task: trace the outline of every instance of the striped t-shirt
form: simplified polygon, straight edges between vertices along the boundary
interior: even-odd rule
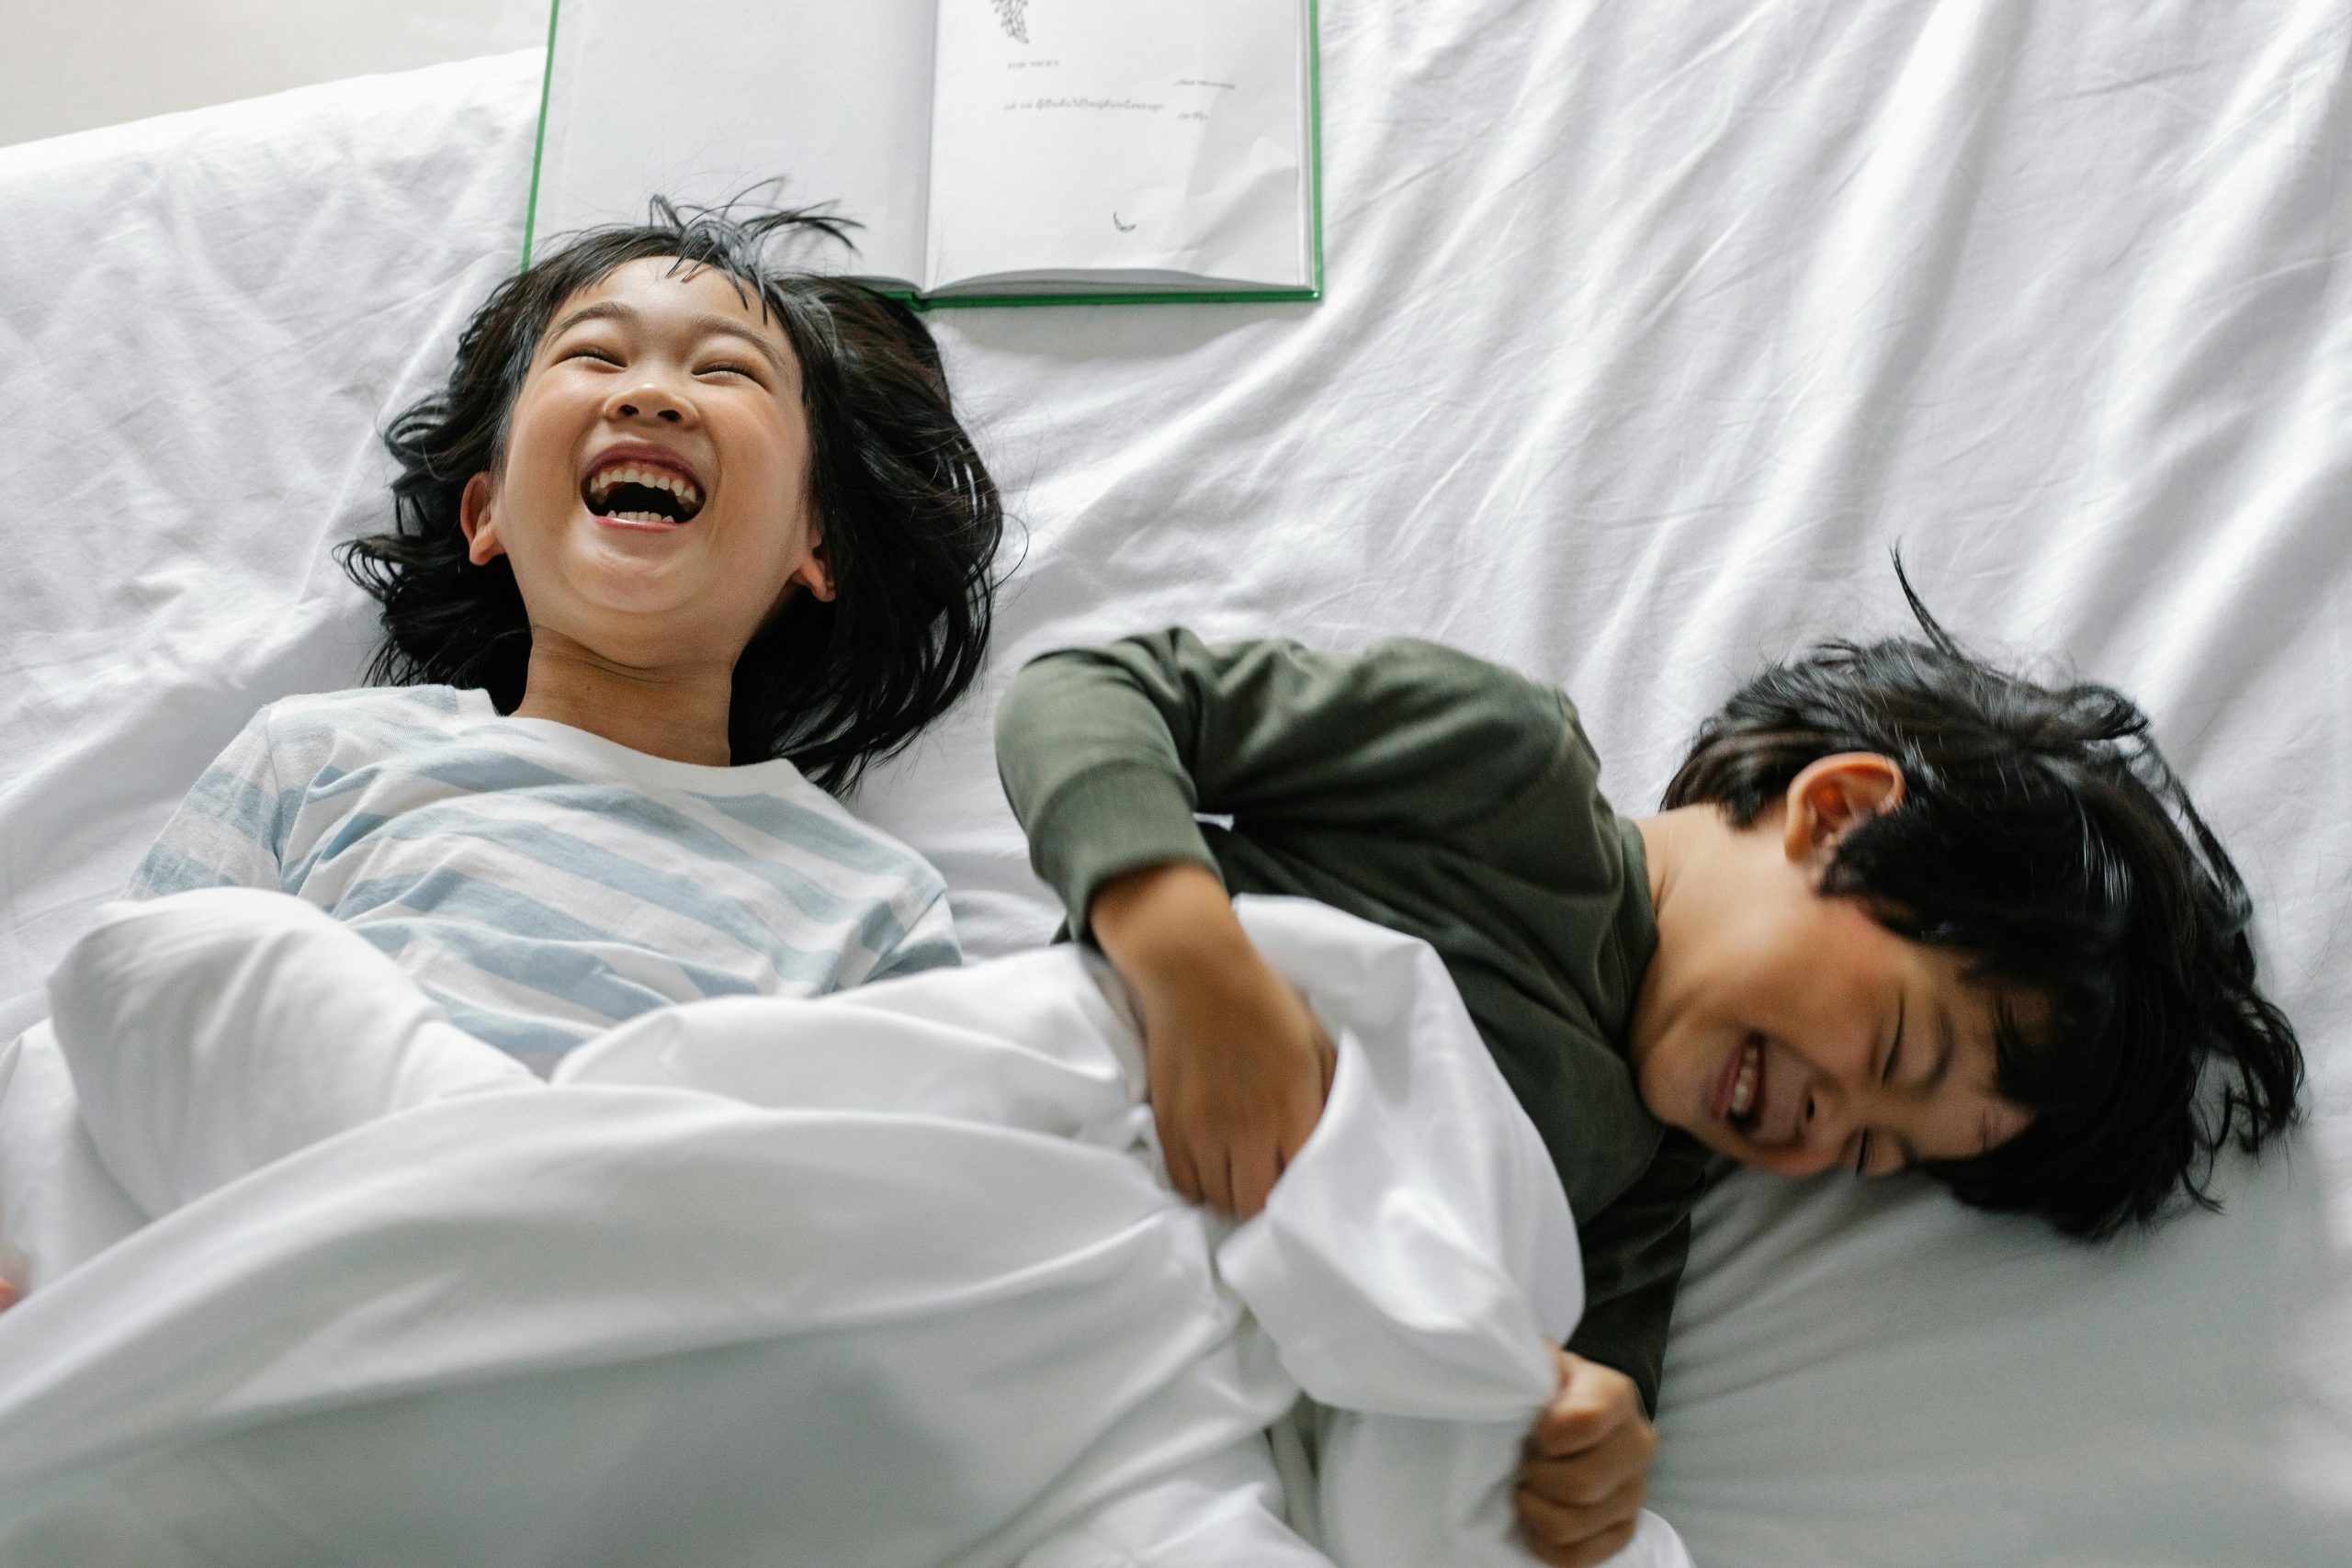
[[[663,1004],[745,994],[804,997],[961,960],[941,878],[915,852],[854,818],[785,761],[718,768],[653,757],[556,721],[499,716],[483,690],[414,685],[292,697],[265,706],[200,778],[136,871],[125,897],[138,899],[223,884],[281,890],[319,907],[385,952],[465,1030],[548,1074],[564,1051],[625,1020]]]

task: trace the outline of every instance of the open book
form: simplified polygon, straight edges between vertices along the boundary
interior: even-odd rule
[[[642,221],[649,196],[712,206],[780,176],[760,195],[790,207],[824,204],[859,223],[856,255],[816,260],[883,289],[944,304],[1118,299],[1317,299],[1320,286],[1313,0],[557,0],[526,248],[598,223]]]

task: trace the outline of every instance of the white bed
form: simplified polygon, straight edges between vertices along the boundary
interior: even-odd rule
[[[1532,0],[1325,0],[1321,40],[1327,297],[1319,305],[940,311],[929,319],[1026,537],[985,688],[856,802],[942,866],[968,949],[999,953],[1042,940],[1056,918],[995,786],[988,714],[1010,671],[1046,648],[1183,622],[1212,637],[1277,633],[1341,648],[1400,631],[1447,639],[1561,683],[1577,699],[1622,809],[1648,809],[1696,722],[1758,661],[1818,637],[1901,630],[1889,547],[1950,626],[1991,651],[2050,654],[2138,695],[2256,897],[2264,974],[2309,1052],[2311,1122],[2278,1160],[2221,1172],[2228,1211],[2098,1252],[1961,1210],[1927,1185],[1733,1179],[1707,1200],[1668,1356],[1654,1502],[1706,1568],[1851,1563],[2332,1564],[2352,1559],[2352,528],[2344,513],[2352,426],[2352,17],[2309,0],[2090,7],[1993,0],[1808,0],[1611,7]],[[443,370],[459,323],[517,256],[540,62],[532,52],[351,83],[0,151],[0,1039],[40,1015],[40,980],[201,767],[262,701],[352,683],[373,625],[325,551],[385,515],[379,427]]]

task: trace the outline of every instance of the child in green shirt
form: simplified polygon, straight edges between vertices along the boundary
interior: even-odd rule
[[[1532,1433],[1517,1500],[1529,1547],[1549,1563],[1600,1562],[1625,1542],[1645,1491],[1663,1340],[1710,1152],[1779,1174],[1926,1172],[1979,1207],[2040,1213],[2067,1235],[2095,1238],[2156,1217],[2177,1193],[2211,1207],[2204,1173],[2225,1143],[2254,1152],[2294,1120],[2302,1064],[2291,1026],[2256,989],[2244,885],[2123,695],[2093,683],[2047,688],[1969,659],[1904,587],[1927,639],[1829,644],[1756,676],[1702,727],[1656,816],[1622,818],[1598,791],[1598,761],[1563,694],[1444,647],[1399,639],[1348,659],[1270,641],[1211,649],[1181,629],[1045,657],[1022,671],[998,716],[998,765],[1038,871],[1132,987],[1143,1012],[1153,1106],[1172,1181],[1188,1198],[1252,1214],[1317,1120],[1332,1052],[1306,1006],[1251,950],[1227,902],[1234,892],[1307,896],[1430,942],[1554,1158],[1578,1224],[1589,1308],[1560,1359],[1562,1391]],[[2228,1083],[2218,1102],[2199,1093],[2209,1067]]]

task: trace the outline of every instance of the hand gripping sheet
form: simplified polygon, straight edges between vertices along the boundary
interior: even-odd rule
[[[1329,1107],[1261,1218],[1229,1233],[1168,1190],[1141,1100],[1141,1054],[1114,980],[1089,955],[1063,947],[802,1003],[744,998],[659,1010],[583,1046],[548,1086],[502,1072],[487,1048],[419,1016],[405,978],[362,941],[291,899],[225,890],[112,908],[51,982],[57,1020],[19,1043],[17,1079],[44,1092],[0,1097],[0,1134],[58,1142],[60,1057],[79,1091],[82,1132],[154,1220],[83,1259],[60,1259],[0,1325],[0,1562],[352,1563],[1364,1564],[1515,1562],[1507,1492],[1522,1433],[1552,1388],[1543,1337],[1566,1335],[1582,1303],[1573,1225],[1544,1156],[1428,948],[1311,904],[1241,899],[1254,940],[1313,1001],[1341,1051]],[[1264,1432],[1290,1425],[1305,1391],[1318,1480],[1275,1465]],[[1626,1561],[1681,1561],[1670,1531],[1649,1518]]]

